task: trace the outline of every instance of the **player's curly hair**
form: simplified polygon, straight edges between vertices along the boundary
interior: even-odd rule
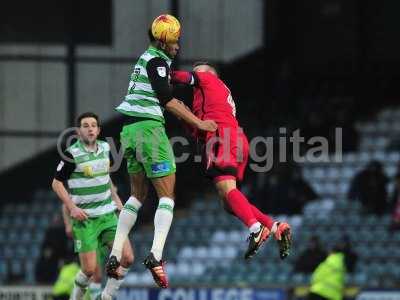
[[[153,35],[152,32],[151,28],[149,28],[148,31],[148,37],[151,43],[155,42],[156,40]]]

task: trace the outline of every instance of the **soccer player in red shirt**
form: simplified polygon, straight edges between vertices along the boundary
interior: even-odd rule
[[[263,213],[248,201],[246,197],[236,186],[236,181],[242,181],[248,160],[249,146],[247,138],[239,124],[236,118],[236,108],[230,90],[218,76],[216,69],[205,61],[194,65],[193,72],[177,71],[171,73],[171,83],[191,84],[194,88],[192,111],[197,117],[203,120],[214,120],[218,126],[217,132],[204,133],[193,129],[192,133],[196,138],[204,143],[205,147],[204,155],[206,162],[206,173],[213,181],[227,211],[235,215],[248,227],[250,232],[248,249],[245,254],[246,259],[251,258],[272,233],[278,242],[280,255],[283,260],[289,253],[291,242],[291,230],[288,223],[273,221],[271,217]]]

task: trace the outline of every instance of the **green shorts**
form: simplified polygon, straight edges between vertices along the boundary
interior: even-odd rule
[[[114,239],[117,227],[118,221],[117,215],[113,212],[98,217],[92,218],[82,221],[72,220],[72,228],[74,240],[74,244],[75,252],[82,253],[86,252],[97,251],[107,245],[112,243]]]
[[[105,263],[110,251],[110,247],[106,244],[100,245],[99,243],[99,247],[96,249],[96,253],[97,263],[101,266],[103,266]]]
[[[147,178],[154,178],[166,176],[175,173],[176,171],[175,159],[172,148],[162,123],[154,120],[146,120],[123,126],[121,134],[121,144],[124,150],[124,155],[127,160],[127,165],[128,173],[134,174],[145,171]]]

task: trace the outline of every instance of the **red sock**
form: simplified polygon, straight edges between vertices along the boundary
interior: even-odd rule
[[[228,193],[226,195],[226,201],[230,207],[234,215],[237,217],[249,228],[255,223],[258,222],[258,221],[254,214],[252,210],[251,205],[243,194],[237,189],[233,189]]]
[[[265,226],[266,226],[270,231],[272,227],[274,222],[272,218],[269,216],[261,212],[258,208],[251,204],[252,211],[257,220]]]

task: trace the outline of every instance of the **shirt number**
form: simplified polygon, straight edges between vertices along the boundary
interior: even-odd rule
[[[131,80],[130,80],[128,89],[128,93],[133,89],[134,89],[136,85],[136,81],[137,81],[140,74],[140,68],[135,68],[131,76]]]
[[[227,100],[228,104],[232,107],[232,113],[235,118],[236,116],[236,106],[234,101],[231,95],[232,94],[229,94]]]

